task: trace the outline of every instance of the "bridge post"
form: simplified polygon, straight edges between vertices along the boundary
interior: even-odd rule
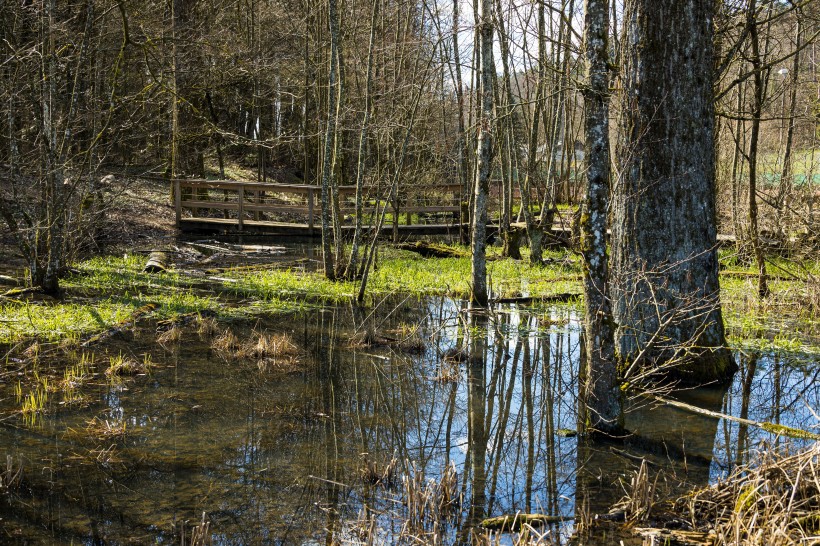
[[[238,191],[239,191],[238,202],[238,228],[240,232],[244,230],[244,194],[245,192],[244,185],[240,185]]]
[[[313,235],[314,231],[314,196],[315,196],[313,188],[307,188],[308,218],[309,235]]]
[[[175,179],[173,182],[173,188],[175,208],[176,222],[176,227],[179,228],[181,221],[181,185],[179,180]]]

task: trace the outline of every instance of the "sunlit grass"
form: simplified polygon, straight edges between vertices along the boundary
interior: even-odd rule
[[[71,336],[77,336],[106,329],[130,316],[131,307],[125,303],[108,299],[92,302],[94,303],[41,303],[19,302],[11,300],[0,304],[0,343],[7,344],[21,339],[34,337],[46,341],[52,341]]]
[[[7,300],[0,304],[0,344],[11,344],[24,339],[47,341],[68,340],[75,346],[88,336],[129,321],[149,304],[153,304],[142,318],[161,320],[207,311],[216,321],[266,314],[292,312],[312,306],[331,305],[353,301],[359,290],[359,281],[330,282],[321,273],[275,269],[235,269],[220,274],[221,279],[204,280],[172,271],[154,275],[142,273],[144,256],[96,257],[79,265],[80,274],[64,280],[67,296],[63,301],[35,302]],[[761,303],[755,296],[755,267],[740,263],[731,252],[722,251],[721,292],[725,323],[733,345],[741,346],[740,340],[773,340],[773,329],[788,328],[801,343],[817,338],[820,320],[803,302],[808,298],[805,274],[820,275],[820,263],[791,261],[774,257],[770,262],[773,296]],[[471,295],[471,268],[469,256],[449,258],[427,259],[414,253],[388,248],[381,248],[367,287],[367,305],[392,293],[402,293],[420,297],[431,295],[467,298]],[[531,266],[525,247],[523,260],[500,259],[500,248],[490,246],[487,268],[493,298],[530,297],[536,300],[556,294],[578,294],[582,293],[580,258],[568,251],[545,251],[546,266]],[[467,252],[467,247],[454,246],[458,251]]]
[[[381,252],[377,266],[370,276],[366,293],[373,298],[396,292],[416,295],[434,295],[467,298],[471,295],[471,266],[470,257],[426,259],[411,252],[388,249]],[[237,282],[224,287],[247,297],[252,296],[279,301],[284,308],[295,305],[311,303],[336,303],[353,299],[359,291],[359,282],[330,282],[320,273],[275,270],[247,272],[237,270],[226,274]],[[526,259],[518,261],[502,259],[489,261],[487,267],[494,297],[526,296],[537,298],[560,292],[580,292],[580,269],[576,261],[571,260],[563,253],[554,253],[551,257],[555,262],[543,267],[530,265]],[[493,248],[490,255],[498,252]]]

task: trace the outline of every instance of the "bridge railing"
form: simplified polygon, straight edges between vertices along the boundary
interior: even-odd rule
[[[173,189],[177,227],[189,215],[199,220],[211,218],[225,223],[236,224],[239,230],[243,230],[247,222],[281,222],[305,225],[312,232],[321,214],[321,187],[316,185],[267,183],[227,180],[173,179]],[[409,226],[413,219],[446,219],[451,223],[460,222],[462,187],[457,184],[410,186],[403,188],[400,195],[389,203],[384,203],[384,196],[378,198],[376,188],[365,188],[365,225],[373,221],[372,215],[377,199],[382,206],[387,205],[394,227],[398,225],[401,214]],[[339,186],[340,214],[350,217],[355,211],[355,186]]]

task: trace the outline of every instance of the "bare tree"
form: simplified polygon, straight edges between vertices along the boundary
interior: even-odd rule
[[[472,219],[471,243],[472,253],[472,294],[471,301],[476,305],[486,307],[489,301],[486,265],[486,230],[488,215],[488,206],[489,184],[493,155],[493,135],[492,131],[493,103],[493,79],[495,72],[493,56],[493,27],[492,0],[482,0],[480,14],[481,90],[481,105],[476,158],[477,162],[474,189],[474,203]]]
[[[604,432],[618,432],[622,427],[622,416],[620,383],[615,356],[614,323],[609,296],[609,275],[607,245],[607,223],[610,195],[609,88],[609,0],[586,0],[585,5],[584,52],[587,68],[587,77],[585,93],[585,136],[587,193],[582,212],[582,232],[581,249],[584,262],[584,293],[586,336],[586,368],[582,395],[589,412],[587,424],[592,430]]]

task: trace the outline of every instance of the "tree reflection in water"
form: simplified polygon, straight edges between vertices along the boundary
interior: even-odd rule
[[[151,351],[156,367],[150,376],[131,378],[126,384],[91,386],[86,394],[100,402],[83,406],[54,404],[36,430],[17,425],[0,428],[0,445],[25,468],[21,488],[0,502],[0,519],[31,540],[83,541],[171,540],[185,520],[198,522],[203,511],[225,544],[359,542],[365,533],[388,545],[403,536],[438,536],[442,543],[468,542],[480,518],[521,511],[575,517],[607,511],[644,458],[659,484],[705,484],[745,459],[748,448],[776,440],[764,431],[630,399],[624,423],[634,434],[620,443],[592,445],[578,435],[576,394],[580,331],[579,316],[573,306],[521,309],[506,305],[485,316],[468,313],[461,303],[446,299],[387,301],[375,312],[340,306],[232,328],[241,340],[263,331],[288,333],[300,350],[299,366],[276,372],[249,359],[221,357],[191,333],[176,349],[156,347],[154,332],[137,333],[134,340],[100,348],[110,353]],[[820,385],[817,368],[763,354],[740,358],[741,370],[730,389],[704,388],[678,394],[692,405],[801,428],[814,420],[806,406],[820,408]],[[113,446],[76,434],[94,417],[127,424],[126,438]],[[565,541],[573,531],[572,522],[552,528],[555,539]],[[11,399],[0,402],[9,416],[19,409]],[[405,525],[412,507],[415,528]]]

